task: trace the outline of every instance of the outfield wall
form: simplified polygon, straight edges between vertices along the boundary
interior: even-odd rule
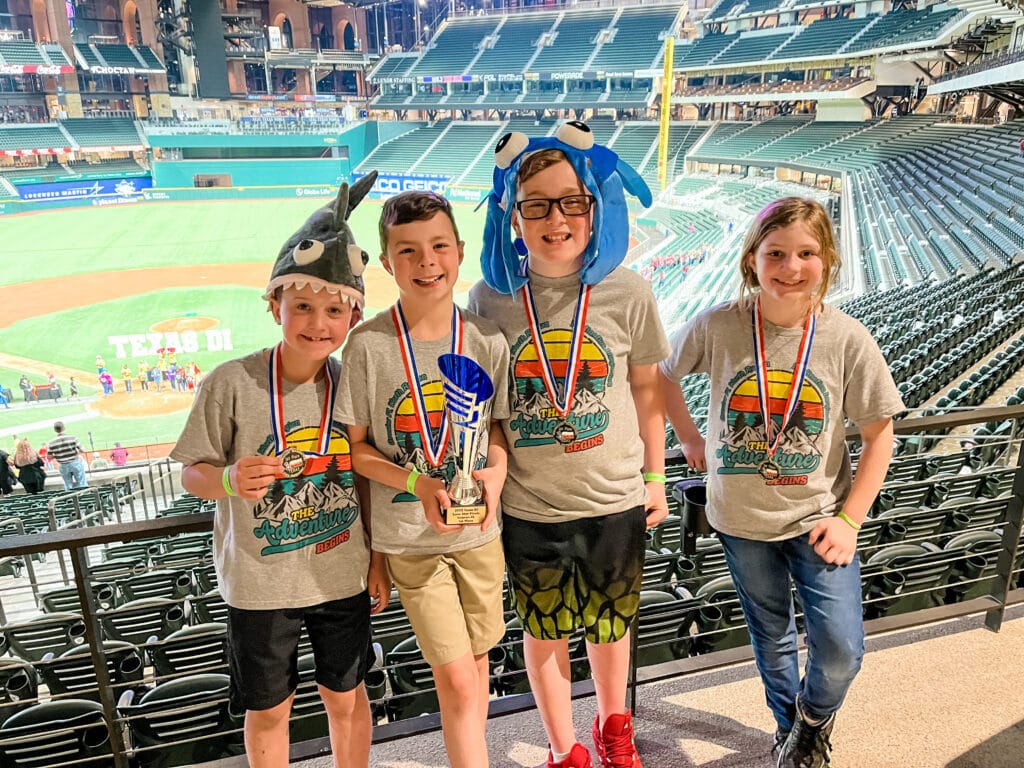
[[[154,162],[152,169],[154,188],[183,188],[194,187],[196,176],[229,176],[230,182],[227,186],[233,188],[245,188],[256,186],[300,187],[310,185],[328,185],[336,188],[344,181],[348,180],[351,173],[351,163],[349,158],[338,158],[321,159],[241,160],[188,160],[169,162]]]
[[[325,198],[335,196],[341,182],[349,179],[336,174],[334,179],[320,183],[287,184],[277,185],[267,184],[265,178],[262,183],[242,186],[197,188],[190,185],[138,189],[131,194],[98,194],[66,199],[57,199],[42,201],[26,201],[15,199],[0,199],[0,216],[44,212],[67,208],[98,207],[113,205],[129,205],[142,202],[225,201],[253,199],[298,198]],[[444,190],[444,194],[454,202],[478,203],[491,191],[482,187],[451,187]],[[416,183],[420,180],[410,177]],[[291,167],[295,161],[289,161]]]
[[[31,213],[41,213],[65,208],[98,207],[113,205],[128,205],[143,202],[156,202],[167,201],[176,202],[214,200],[219,201],[231,201],[251,199],[300,198],[304,197],[319,198],[333,197],[337,194],[338,184],[332,182],[325,184],[315,184],[262,186],[196,188],[191,186],[178,188],[142,189],[131,195],[105,194],[61,200],[49,200],[44,202],[24,201],[13,199],[0,200],[0,215],[13,215]]]

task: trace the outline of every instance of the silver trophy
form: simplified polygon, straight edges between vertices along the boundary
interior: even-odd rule
[[[453,503],[445,513],[445,523],[450,524],[479,524],[487,517],[481,484],[471,476],[476,464],[483,432],[489,428],[494,386],[487,372],[471,358],[458,354],[445,354],[438,358],[442,378],[446,413],[450,428],[451,440],[449,447],[454,452],[456,469],[448,490]]]

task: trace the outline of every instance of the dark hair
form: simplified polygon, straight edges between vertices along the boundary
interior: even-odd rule
[[[439,211],[444,213],[450,220],[457,241],[461,241],[450,203],[443,195],[428,191],[410,190],[394,195],[385,201],[380,215],[379,230],[381,253],[385,254],[387,250],[389,231],[391,227],[430,219]]]
[[[521,162],[517,182],[517,186],[521,185],[531,177],[551,166],[561,162],[569,162],[568,157],[561,149],[549,148],[551,149],[540,150],[528,156]]]
[[[65,427],[63,421],[57,421],[53,424],[55,432],[60,433],[64,431]]]

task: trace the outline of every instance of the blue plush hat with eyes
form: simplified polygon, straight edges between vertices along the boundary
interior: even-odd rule
[[[571,121],[561,126],[554,137],[529,138],[520,132],[507,133],[496,146],[493,189],[487,199],[488,207],[481,261],[485,282],[498,293],[513,294],[526,283],[524,245],[511,239],[511,223],[521,162],[539,150],[558,149],[565,154],[584,186],[596,199],[591,237],[584,252],[580,276],[584,284],[595,285],[624,260],[629,246],[629,224],[625,190],[637,197],[646,208],[652,204],[651,192],[642,177],[608,148],[594,143],[593,133],[587,125],[578,121]]]

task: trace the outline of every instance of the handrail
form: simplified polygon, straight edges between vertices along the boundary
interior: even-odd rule
[[[123,719],[117,710],[103,646],[96,598],[89,582],[88,547],[116,542],[129,542],[165,535],[211,531],[215,513],[198,512],[189,514],[9,536],[0,538],[0,557],[29,557],[38,553],[70,551],[78,595],[102,705],[112,743],[116,768],[128,768],[128,758],[123,739]],[[869,633],[899,629],[971,613],[984,612],[988,628],[998,631],[1007,605],[1024,600],[1024,590],[1013,588],[1013,568],[1017,558],[1024,510],[1024,451],[1019,451],[1014,479],[992,595],[959,603],[871,620],[864,624]],[[635,698],[635,685],[751,659],[750,647],[739,647],[640,668],[636,666],[635,649],[630,674],[631,695]],[[1024,406],[979,408],[972,411],[908,418],[895,423],[896,434],[917,434],[924,430],[938,432],[960,426],[991,421],[1024,420]],[[436,714],[374,726],[373,741],[379,743],[439,729],[440,717]],[[494,717],[532,709],[535,705],[531,693],[504,696],[489,703],[489,716]],[[331,750],[326,736],[291,746],[291,762],[326,754]],[[572,684],[573,698],[594,695],[592,680]],[[240,768],[246,764],[244,756],[216,761],[217,768]],[[682,455],[675,451],[671,461],[678,466]],[[847,436],[857,437],[858,430],[850,429]],[[102,494],[94,489],[79,493]],[[633,631],[634,649],[639,632]]]

